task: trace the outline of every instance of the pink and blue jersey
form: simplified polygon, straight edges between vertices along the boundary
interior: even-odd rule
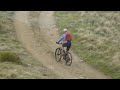
[[[66,46],[70,46],[71,44],[71,40],[66,39],[70,37],[68,36],[67,38],[67,34],[69,33],[65,32],[58,40],[57,42],[59,43],[60,42],[64,39],[64,41],[68,41],[67,42],[63,44]]]

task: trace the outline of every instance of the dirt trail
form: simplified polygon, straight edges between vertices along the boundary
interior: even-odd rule
[[[55,49],[59,46],[55,44],[57,38],[59,37],[58,32],[56,27],[52,28],[53,25],[55,25],[55,21],[53,15],[54,12],[52,11],[42,11],[39,18],[40,34],[40,46],[36,46],[37,44],[37,42],[35,40],[34,34],[32,30],[28,21],[29,12],[25,12],[21,11],[20,12],[16,12],[15,19],[16,32],[18,39],[23,45],[32,55],[35,59],[40,61],[43,65],[47,67],[53,71],[60,77],[57,78],[63,78],[70,79],[68,78],[75,79],[87,78],[96,79],[106,79],[111,77],[106,76],[102,73],[96,70],[85,63],[84,62],[80,62],[80,59],[73,53],[72,52],[73,58],[73,62],[71,66],[70,67],[63,65],[65,64],[57,63],[55,60],[53,56]]]

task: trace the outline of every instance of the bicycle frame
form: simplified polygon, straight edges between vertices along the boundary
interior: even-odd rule
[[[67,66],[70,66],[72,62],[72,56],[71,53],[69,53],[70,52],[62,49],[62,47],[57,48],[55,52],[55,57],[57,62],[59,62],[61,59],[62,56],[65,61],[65,63]],[[60,54],[57,54],[57,51],[59,51],[60,50]],[[59,59],[56,58],[57,55],[58,55]],[[58,44],[62,44],[62,43],[58,43]],[[64,54],[62,54],[62,51]],[[70,56],[68,56],[69,54]],[[60,55],[60,57],[59,56]],[[64,51],[64,52],[63,51]]]
[[[59,47],[60,48],[64,51],[66,52],[64,53],[68,52],[61,47],[63,46]],[[64,43],[60,42],[62,43],[57,43],[60,44],[62,45]]]

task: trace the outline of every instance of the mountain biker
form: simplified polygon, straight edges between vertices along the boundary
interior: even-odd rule
[[[60,43],[63,39],[62,49],[64,52],[64,47],[68,47],[66,49],[66,51],[69,51],[72,43],[71,44],[72,38],[70,34],[67,29],[63,29],[63,33],[56,43],[59,44],[59,41]],[[63,54],[64,54],[64,53],[63,52]]]

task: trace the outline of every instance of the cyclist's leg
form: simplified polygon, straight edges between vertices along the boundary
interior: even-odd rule
[[[68,47],[67,45],[66,51],[68,52],[70,50],[71,46],[70,44]]]
[[[68,41],[67,43],[67,47],[66,51],[69,51],[71,47],[71,41]]]
[[[62,46],[62,55],[64,55],[64,46]]]
[[[62,50],[63,54],[62,54],[63,56],[65,52],[64,47],[67,47],[67,43],[63,43],[62,46]]]

